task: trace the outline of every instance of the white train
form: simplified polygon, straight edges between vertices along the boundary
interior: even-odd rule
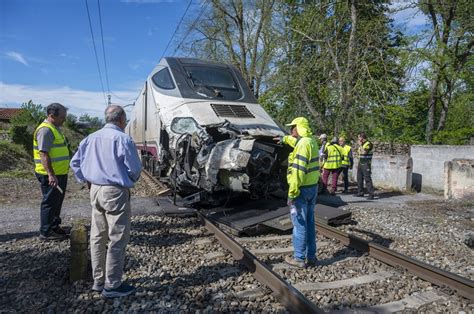
[[[288,152],[281,146],[275,144],[272,138],[285,135],[284,131],[279,127],[257,102],[240,73],[231,65],[195,59],[164,57],[148,77],[136,102],[125,131],[134,139],[145,167],[184,198],[186,203],[215,204],[234,196],[245,194],[253,198],[262,198],[269,194],[285,190],[286,162]]]

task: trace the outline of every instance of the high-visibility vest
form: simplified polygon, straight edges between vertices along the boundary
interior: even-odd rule
[[[49,128],[52,132],[54,136],[54,140],[51,148],[48,154],[50,158],[52,167],[55,175],[63,175],[68,173],[69,169],[69,163],[70,159],[69,152],[64,135],[58,131],[58,129],[53,125],[49,123],[43,122],[36,129],[33,136],[33,154],[35,165],[35,172],[46,176],[47,172],[41,162],[40,152],[38,148],[37,133],[39,129],[45,127]]]
[[[342,148],[342,157],[343,157],[342,161],[342,165],[343,167],[346,166],[348,167],[350,165],[349,154],[351,150],[351,147],[348,145],[344,145]]]
[[[359,146],[359,150],[358,148],[359,154],[359,162],[360,164],[371,163],[373,155],[373,145],[370,141],[366,141],[363,145]],[[364,152],[367,151],[367,153]]]
[[[342,147],[341,147],[337,144],[328,144],[326,148],[325,152],[327,152],[327,158],[324,164],[324,169],[332,170],[333,169],[337,169],[341,167],[342,163]]]
[[[319,165],[318,146],[314,138],[310,137],[300,137],[295,144],[294,149],[290,154],[288,158],[288,164],[287,181],[289,186],[288,197],[293,199],[299,196],[300,191],[299,189],[303,187],[315,186],[318,182],[320,174],[319,169]],[[285,142],[291,145],[295,142],[288,137]]]

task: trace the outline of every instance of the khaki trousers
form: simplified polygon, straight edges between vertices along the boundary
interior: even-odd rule
[[[130,237],[130,218],[131,214],[130,199],[130,192],[128,188],[112,186],[102,186],[91,184],[90,195],[92,210],[90,242],[92,269],[94,282],[97,284],[104,284],[104,289],[115,289],[121,285],[124,265],[125,249]]]

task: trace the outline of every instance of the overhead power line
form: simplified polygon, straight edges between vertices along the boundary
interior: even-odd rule
[[[100,26],[101,36],[102,48],[104,64],[106,81],[108,94],[110,95],[110,88],[108,76],[108,69],[106,60],[106,56],[105,49],[103,31],[102,22],[100,4],[100,0],[97,0],[98,10]]]
[[[85,4],[86,6],[89,24],[90,28],[91,36],[93,44],[94,52],[98,70],[100,80],[102,91],[104,98],[105,105],[107,106],[107,101],[106,96],[104,91],[104,87],[102,78],[102,74],[100,68],[99,62],[95,41],[92,25],[90,14],[90,13],[87,0],[85,0]]]
[[[199,20],[200,20],[208,3],[209,3],[209,0],[207,0],[202,4],[202,8],[198,15],[189,28],[186,34],[178,45],[175,49],[173,53],[173,55],[174,57],[176,53],[180,48],[181,46],[194,28]]]
[[[160,58],[160,60],[162,59],[170,45],[179,28],[185,17],[189,9],[191,4],[192,4],[192,0],[190,0],[183,15],[182,16],[176,28],[168,42],[165,49],[162,54]]]

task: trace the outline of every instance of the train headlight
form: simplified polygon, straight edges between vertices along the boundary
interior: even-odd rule
[[[179,134],[192,134],[197,133],[200,129],[199,125],[197,123],[193,118],[189,117],[178,117],[173,119],[170,127],[173,132]]]

